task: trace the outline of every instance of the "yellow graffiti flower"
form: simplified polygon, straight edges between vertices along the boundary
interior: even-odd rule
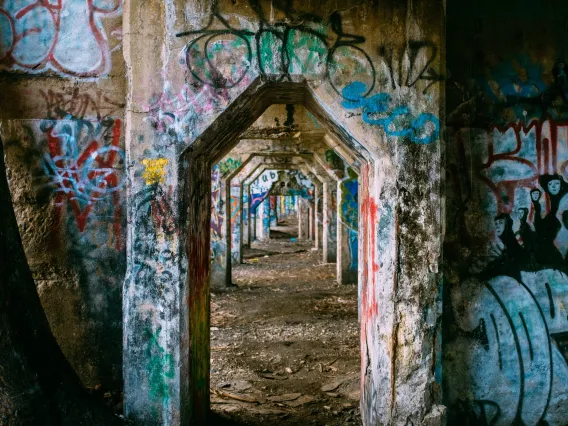
[[[147,185],[151,185],[157,183],[164,183],[165,181],[166,172],[164,168],[168,163],[168,159],[164,158],[160,158],[156,159],[146,159],[142,160],[142,164],[146,167],[142,175],[145,180]]]

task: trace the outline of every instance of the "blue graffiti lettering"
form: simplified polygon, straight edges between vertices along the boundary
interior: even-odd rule
[[[392,102],[392,96],[387,93],[379,93],[368,97],[364,97],[368,90],[367,85],[361,82],[353,82],[344,88],[342,95],[346,100],[342,101],[342,107],[349,109],[354,109],[361,108],[363,111],[362,117],[364,122],[368,124],[380,126],[388,136],[408,138],[412,142],[418,144],[428,144],[439,139],[440,125],[439,120],[434,114],[428,113],[422,113],[415,117],[407,106],[403,105],[393,107]]]

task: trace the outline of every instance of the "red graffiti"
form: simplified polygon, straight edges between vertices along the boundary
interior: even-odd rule
[[[362,289],[362,309],[363,315],[373,317],[378,314],[378,304],[376,296],[376,274],[379,270],[376,257],[376,229],[378,211],[378,207],[375,200],[370,196],[369,189],[369,165],[364,165],[361,171],[362,179],[362,195],[361,210],[363,218],[363,231],[362,235],[363,253],[363,278],[361,283]],[[367,274],[370,258],[372,273],[371,289],[370,289]]]
[[[568,121],[534,120],[527,124],[523,122],[509,124],[505,126],[494,126],[489,130],[493,133],[493,137],[489,138],[487,149],[487,161],[479,168],[479,178],[486,183],[493,193],[498,204],[497,208],[498,212],[509,214],[514,209],[516,188],[525,187],[531,189],[538,188],[540,176],[559,173],[566,176],[568,169],[568,160],[558,162],[558,151],[561,147],[566,149],[566,135],[568,131]],[[512,129],[514,136],[514,146],[502,148],[507,135]],[[457,134],[459,143],[463,145],[462,134]],[[535,135],[533,140],[530,133]],[[558,137],[561,132],[563,137]]]
[[[172,208],[167,199],[171,198],[173,189],[170,185],[167,196],[163,191],[159,191],[156,197],[150,201],[152,218],[155,230],[163,232],[165,236],[172,236],[176,231],[175,221]]]
[[[51,69],[61,74],[79,77],[96,77],[107,73],[110,69],[110,48],[101,21],[102,17],[119,16],[121,12],[122,1],[80,0],[39,0],[25,6],[25,2],[4,2],[0,8],[0,26],[3,30],[3,42],[0,48],[0,64],[7,68],[18,68],[28,72],[36,73]]]
[[[48,175],[52,178],[52,183],[56,188],[55,204],[57,209],[58,217],[62,217],[65,199],[75,216],[79,231],[83,233],[88,218],[96,203],[111,195],[114,212],[114,223],[113,230],[116,241],[116,249],[120,251],[121,211],[119,192],[123,182],[123,176],[117,175],[117,169],[122,170],[124,158],[123,150],[119,146],[121,127],[121,120],[115,120],[109,129],[94,133],[92,124],[80,121],[64,122],[60,123],[48,120],[42,129],[47,135],[49,154],[44,160],[44,166]],[[89,124],[87,136],[93,138],[82,152],[78,152],[82,130],[80,126]],[[103,145],[107,130],[111,130],[112,139],[110,145]],[[75,130],[67,123],[75,123]]]

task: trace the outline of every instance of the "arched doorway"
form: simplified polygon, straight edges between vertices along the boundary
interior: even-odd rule
[[[182,358],[182,377],[187,377],[188,404],[186,408],[188,418],[200,425],[204,423],[209,411],[209,382],[210,338],[209,324],[210,316],[209,303],[210,245],[211,181],[210,170],[212,165],[235,146],[240,134],[245,130],[272,104],[303,104],[322,124],[333,139],[345,149],[352,153],[359,167],[372,168],[375,162],[372,155],[346,131],[334,122],[312,95],[308,87],[300,83],[264,83],[259,79],[259,87],[253,84],[226,110],[216,120],[180,157],[180,174],[182,181],[180,208],[183,233],[182,242],[186,249],[187,269],[187,282],[180,295],[183,303],[180,307],[183,322],[187,327],[187,332],[181,336]],[[368,270],[364,267],[375,262],[372,257],[376,251],[369,246],[376,240],[369,238],[376,230],[367,229],[377,224],[363,220],[363,231],[359,237],[361,264],[359,271],[360,285],[365,283]],[[369,193],[369,179],[361,179],[361,193]]]

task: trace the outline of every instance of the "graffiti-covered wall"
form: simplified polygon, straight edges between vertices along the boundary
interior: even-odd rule
[[[223,1],[22,0],[0,2],[0,117],[12,194],[27,254],[50,324],[65,353],[87,385],[119,386],[124,376],[125,414],[140,424],[198,424],[209,402],[209,279],[218,261],[228,254],[220,237],[231,233],[231,187],[223,188],[222,176],[240,166],[223,158],[248,129],[250,138],[280,136],[290,140],[291,152],[309,154],[306,144],[313,135],[329,133],[332,146],[360,173],[362,215],[354,220],[355,182],[345,182],[345,199],[337,188],[337,213],[352,231],[358,227],[359,246],[352,245],[353,268],[360,261],[361,271],[362,412],[365,424],[413,422],[420,425],[438,397],[430,378],[436,331],[438,280],[441,130],[444,75],[443,39],[444,5],[442,1],[348,0],[342,4],[313,1]],[[314,158],[286,194],[312,197],[308,174],[320,180],[312,189],[317,212],[323,182],[316,171],[328,167]],[[269,126],[256,121],[267,108],[272,108]],[[380,204],[383,222],[380,239],[376,223]],[[252,206],[264,191],[252,191],[250,202]],[[424,377],[419,387],[410,377]],[[411,260],[418,254],[423,261],[418,265]]]
[[[568,406],[568,208],[568,123],[565,37],[559,35],[566,27],[555,17],[558,11],[552,4],[540,7],[537,15],[524,10],[530,3],[522,1],[511,8],[486,2],[457,11],[448,33],[448,66],[457,80],[448,91],[450,131],[448,157],[448,185],[445,262],[444,373],[445,395],[453,424],[507,425],[514,424],[566,425]],[[465,39],[475,41],[467,52],[457,45]]]
[[[122,2],[118,0],[104,1],[63,0],[56,2],[8,1],[0,5],[0,100],[1,135],[4,145],[12,196],[27,256],[51,327],[65,354],[87,386],[102,384],[104,389],[116,389],[121,384],[122,334],[122,284],[126,268],[125,245],[126,159],[124,145],[124,118],[125,92],[122,50]]]
[[[419,425],[437,396],[429,379],[419,386],[410,379],[419,363],[420,377],[430,377],[434,348],[437,289],[439,223],[440,93],[444,85],[442,25],[444,19],[443,2],[349,1],[343,5],[317,2],[247,0],[243,2],[171,0],[133,3],[124,21],[130,104],[126,114],[130,126],[127,141],[130,193],[145,191],[144,160],[165,159],[163,194],[172,186],[173,215],[180,220],[170,245],[180,250],[173,263],[167,263],[169,288],[180,289],[181,304],[172,304],[168,298],[145,290],[154,282],[149,274],[142,282],[136,279],[136,265],[149,256],[130,246],[126,281],[128,309],[124,314],[127,369],[125,373],[126,414],[134,418],[151,418],[162,424],[186,418],[197,419],[207,408],[209,393],[207,284],[216,267],[210,268],[210,235],[215,239],[209,215],[214,215],[213,227],[228,228],[227,205],[225,201],[225,218],[209,196],[210,169],[228,154],[240,138],[267,138],[282,134],[298,142],[306,124],[313,122],[311,132],[330,133],[332,147],[342,147],[342,156],[360,172],[366,188],[359,201],[368,208],[356,219],[349,211],[340,211],[339,187],[337,197],[338,212],[354,230],[355,222],[368,224],[363,234],[357,226],[361,244],[352,247],[354,264],[368,265],[361,274],[362,407],[366,424],[411,421]],[[268,131],[257,131],[255,122],[271,104],[278,104]],[[127,235],[133,239],[154,240],[152,232],[141,233],[129,222]],[[160,377],[165,385],[161,394],[148,392],[151,377]],[[382,205],[386,216],[379,244],[376,207]],[[160,357],[157,350],[150,355],[143,349],[155,340],[165,352]],[[153,341],[138,332],[146,327],[161,332]],[[180,368],[171,375],[165,355],[169,354]],[[263,197],[251,187],[250,206]],[[300,116],[294,104],[301,104],[311,113]],[[419,266],[411,260],[418,255],[423,261]],[[213,183],[212,191],[227,191]],[[151,273],[164,278],[161,268]],[[398,301],[411,309],[394,307]],[[129,214],[134,214],[135,206],[128,204]],[[346,191],[356,192],[352,181]],[[348,203],[356,205],[354,195]]]

